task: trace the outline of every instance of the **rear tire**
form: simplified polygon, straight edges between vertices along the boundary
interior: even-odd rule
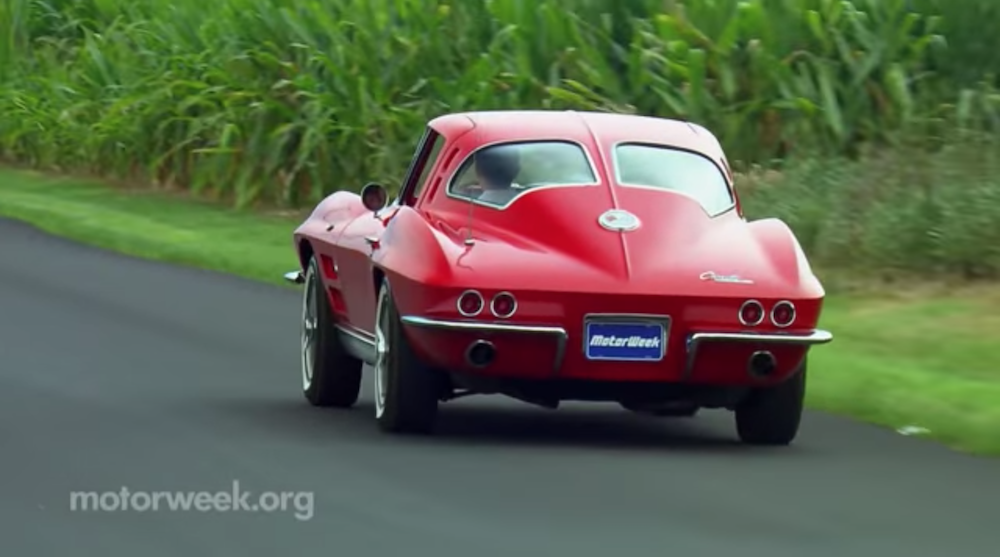
[[[414,352],[404,332],[388,281],[384,281],[379,292],[376,314],[376,363],[373,370],[376,405],[376,420],[383,431],[393,433],[426,434],[432,431],[436,420],[442,376],[440,372],[425,365]]]
[[[319,272],[319,268],[315,258],[311,258],[308,265],[303,290],[302,339],[302,375],[304,396],[313,406],[348,408],[355,404],[359,396],[363,362],[348,353],[341,342],[334,317]]]
[[[800,426],[806,387],[806,362],[803,361],[796,373],[781,384],[752,392],[735,410],[735,417],[738,434],[742,442],[753,445],[781,446],[790,444],[796,437]]]

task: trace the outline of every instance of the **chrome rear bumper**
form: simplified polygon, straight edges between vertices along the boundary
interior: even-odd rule
[[[401,318],[403,324],[424,328],[487,334],[493,333],[508,334],[550,335],[557,341],[557,352],[553,364],[554,373],[559,371],[565,357],[568,334],[564,328],[556,326],[543,326],[432,319],[423,317],[408,315]],[[687,341],[687,354],[684,371],[682,376],[683,380],[689,379],[694,367],[694,363],[699,347],[707,343],[721,342],[758,343],[807,346],[829,343],[834,338],[831,332],[823,330],[815,330],[808,334],[732,332],[703,332],[690,334]]]
[[[755,333],[743,333],[713,332],[695,333],[691,335],[688,342],[689,348],[700,343],[716,341],[729,342],[761,342],[800,345],[812,345],[829,343],[833,338],[832,333],[824,330],[816,330],[809,334]]]
[[[418,327],[445,330],[487,334],[491,333],[510,334],[545,335],[554,337],[557,344],[556,353],[553,364],[553,372],[557,372],[561,367],[564,359],[568,335],[565,329],[560,327],[550,326],[521,325],[498,323],[484,323],[465,321],[442,320],[413,316],[403,316],[401,319],[404,324]]]
[[[818,329],[808,334],[762,333],[736,332],[710,332],[694,333],[689,336],[687,343],[687,358],[683,376],[685,380],[689,379],[693,371],[695,359],[700,346],[706,343],[716,342],[761,343],[785,345],[808,346],[830,343],[834,336],[828,331]]]

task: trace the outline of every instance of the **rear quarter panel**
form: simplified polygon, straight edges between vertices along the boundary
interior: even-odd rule
[[[296,251],[299,255],[301,267],[304,271],[308,263],[308,254],[318,251],[326,251],[316,244],[328,244],[335,240],[338,229],[342,227],[361,214],[367,212],[363,205],[359,194],[347,191],[338,191],[327,196],[317,204],[312,212],[293,233],[293,240]],[[329,229],[332,224],[333,228]]]
[[[778,219],[770,218],[751,222],[747,225],[762,248],[761,253],[768,261],[779,283],[791,285],[786,295],[780,297],[791,300],[796,304],[797,322],[791,329],[804,332],[817,327],[820,317],[825,296],[825,291],[821,283],[814,273],[794,233],[787,224]]]
[[[460,265],[461,247],[443,233],[432,228],[420,213],[407,206],[402,206],[390,220],[382,236],[379,248],[372,258],[374,267],[373,288],[377,288],[382,277],[389,280],[397,307],[401,314],[422,313],[433,310],[439,306],[454,306],[455,293],[454,266]]]

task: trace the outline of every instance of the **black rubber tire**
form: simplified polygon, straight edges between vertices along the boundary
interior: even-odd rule
[[[397,308],[394,302],[388,281],[383,281],[378,297],[386,296],[387,310],[387,334],[390,350],[386,355],[387,365],[386,391],[383,413],[376,415],[378,425],[383,432],[402,434],[428,434],[432,432],[436,421],[443,377],[440,372],[424,364],[414,352],[405,335]],[[379,397],[377,383],[375,397]]]
[[[312,289],[316,302],[317,335],[312,377],[309,387],[303,389],[304,396],[313,406],[347,408],[354,405],[359,398],[363,369],[363,362],[349,354],[345,349],[335,326],[335,320],[320,275],[320,271],[316,259],[311,257],[307,268],[304,289]]]
[[[796,373],[784,382],[773,387],[757,390],[751,393],[735,410],[735,419],[739,438],[746,444],[776,446],[789,445],[796,437],[800,426],[806,389],[806,362],[803,361]]]

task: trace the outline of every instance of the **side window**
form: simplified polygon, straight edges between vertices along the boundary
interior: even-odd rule
[[[430,174],[445,143],[445,138],[432,129],[427,128],[416,149],[401,190],[401,202],[410,206],[415,203],[425,188]]]
[[[418,199],[422,194],[428,183],[431,172],[434,168],[445,143],[444,137],[434,132],[432,132],[434,138],[431,150],[424,163],[423,168],[414,188],[412,195],[413,200]]]

